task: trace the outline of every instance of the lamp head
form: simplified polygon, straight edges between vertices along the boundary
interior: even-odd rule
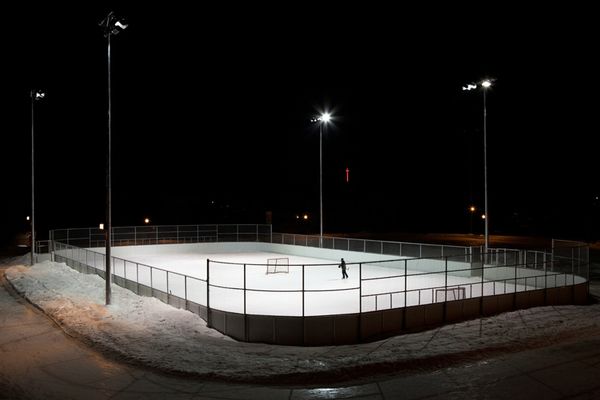
[[[312,118],[310,121],[314,123],[320,122],[323,123],[328,123],[331,119],[332,118],[330,113],[324,112],[326,113],[324,113],[317,117]]]
[[[128,25],[123,18],[119,18],[111,11],[104,20],[98,24],[103,28],[105,37],[109,37],[111,35],[115,35],[124,30],[128,27]]]
[[[45,96],[45,92],[44,92],[41,90],[31,90],[30,95],[32,99],[38,101],[38,100],[42,100]]]

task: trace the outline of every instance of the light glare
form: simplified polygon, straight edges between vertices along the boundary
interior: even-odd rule
[[[484,80],[481,84],[482,87],[487,88],[491,86],[492,85],[491,81],[487,80]]]

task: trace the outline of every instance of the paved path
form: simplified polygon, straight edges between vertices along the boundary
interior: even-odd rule
[[[209,381],[164,374],[129,364],[102,353],[68,336],[41,312],[14,293],[3,277],[4,270],[0,268],[2,279],[0,287],[0,399],[257,399],[331,399],[338,398],[355,399],[472,399],[476,398],[497,399],[507,398],[516,399],[589,399],[600,398],[600,337],[595,333],[582,338],[534,350],[499,355],[489,359],[432,370],[430,365],[426,371],[405,371],[398,375],[366,379],[362,382],[342,382],[338,385],[316,388],[308,384],[304,387],[245,385]]]

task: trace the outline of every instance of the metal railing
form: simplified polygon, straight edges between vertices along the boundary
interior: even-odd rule
[[[338,264],[290,265],[290,269],[295,269],[298,277],[292,289],[267,288],[248,281],[257,269],[266,268],[267,264],[234,263],[209,259],[198,271],[200,276],[191,276],[117,257],[111,257],[114,283],[141,295],[155,297],[168,304],[195,312],[207,321],[210,309],[247,314],[284,315],[302,316],[356,313],[440,302],[442,293],[444,302],[469,298],[572,285],[586,281],[589,274],[589,261],[584,247],[571,247],[563,254],[558,247],[551,253],[523,250],[493,249],[487,254],[473,252],[471,247],[446,246],[327,237],[322,241],[325,248],[352,251],[362,245],[362,251],[379,248],[381,255],[393,251],[394,256],[406,257],[348,264],[349,268],[358,268],[358,284],[341,288],[316,283],[317,269],[334,267]],[[269,235],[274,243],[310,246],[318,236],[271,234],[269,226],[262,231],[257,225],[252,226],[230,225],[224,234],[216,228],[207,236],[199,234],[201,225],[194,225],[196,236],[191,235],[194,230],[155,229],[151,243],[172,243],[174,231],[176,243],[185,243],[192,238],[200,242],[202,237],[210,237],[209,241],[246,240],[262,241]],[[56,261],[63,262],[81,272],[97,274],[104,278],[105,254],[61,242],[53,232],[53,253]],[[116,243],[141,243],[149,238],[137,236],[148,232],[130,228],[115,228]],[[73,230],[62,230],[70,240],[95,244],[91,237],[73,237]],[[450,255],[407,258],[406,254],[416,252],[420,254],[457,253]],[[342,305],[334,304],[329,309],[322,304],[331,304],[332,293],[337,293]],[[385,268],[387,276],[371,276],[365,272]],[[260,310],[257,305],[272,304],[270,309]],[[422,285],[420,281],[439,282],[433,285]],[[285,305],[284,314],[277,310]],[[134,234],[133,238],[122,236]]]
[[[280,233],[273,233],[272,238],[272,243],[285,244],[299,246],[321,248],[388,255],[393,256],[420,258],[436,258],[440,257],[462,255],[467,256],[471,254],[472,247],[466,246],[427,244],[410,242],[382,241],[352,238],[348,238],[324,236],[321,245],[320,240],[320,236]]]
[[[201,225],[138,226],[112,227],[112,246],[189,243],[211,242],[246,241],[272,242],[271,225],[263,224],[205,224]],[[50,240],[80,247],[92,248],[105,246],[105,230],[98,228],[71,228],[51,230],[49,234]]]

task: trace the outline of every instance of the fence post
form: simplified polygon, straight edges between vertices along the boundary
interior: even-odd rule
[[[207,263],[206,265],[207,267],[206,272],[207,282],[207,291],[206,289],[207,295],[206,303],[207,305],[207,327],[211,328],[210,304],[210,292],[209,294],[210,282],[209,276],[210,270],[210,261],[211,260],[207,259]],[[218,225],[217,228],[218,230]]]
[[[188,310],[187,290],[187,275],[184,275],[184,295],[185,305],[185,309]]]
[[[547,305],[547,265],[545,261],[544,259],[544,261],[544,304]],[[545,260],[545,255],[544,253],[544,258]]]
[[[358,326],[358,336],[359,342],[362,341],[362,263],[363,262],[359,263],[359,307]]]
[[[303,339],[303,344],[307,343],[306,342],[306,337],[305,316],[305,265],[302,265],[302,319]]]
[[[484,278],[485,264],[485,260],[488,259],[488,253],[489,249],[486,249],[486,254],[485,252],[484,260],[481,265],[481,289],[480,308],[480,315],[483,315],[483,308],[484,288]]]
[[[243,266],[244,278],[243,284],[244,292],[243,308],[244,314],[244,340],[248,342],[248,334],[247,313],[247,293],[246,289],[247,269],[246,263],[245,262]],[[274,334],[275,336],[275,331]]]
[[[443,311],[443,321],[446,322],[447,318],[447,305],[448,277],[448,256],[445,256],[445,288],[444,293],[445,295]]]
[[[402,330],[406,330],[406,320],[407,300],[407,261],[405,258],[404,263],[404,308],[402,316]]]
[[[517,305],[517,288],[518,270],[518,263],[515,263],[514,268],[515,268],[515,272],[514,276],[515,278],[514,289],[513,308],[514,309],[516,309]]]
[[[53,234],[53,230],[50,230],[49,233],[49,238],[50,240],[49,245],[50,259],[53,263],[55,261],[54,256],[54,245]]]
[[[574,286],[574,278],[575,260],[575,256],[574,252],[575,248],[573,248],[571,249],[572,255],[571,259],[572,271],[572,286]]]

